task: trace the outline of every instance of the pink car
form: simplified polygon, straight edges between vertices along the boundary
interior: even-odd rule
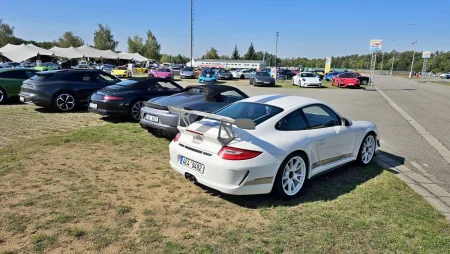
[[[148,76],[151,77],[155,77],[155,72],[156,74],[157,70],[156,68],[152,68],[148,70]]]
[[[159,68],[161,69],[154,70],[154,72],[152,74],[153,77],[155,77],[171,79],[173,80],[174,76],[171,70],[167,68]],[[150,77],[150,72],[149,75]]]

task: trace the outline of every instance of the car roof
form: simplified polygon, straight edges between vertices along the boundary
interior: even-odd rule
[[[289,107],[296,106],[300,107],[316,103],[325,104],[321,101],[313,98],[306,97],[281,94],[272,94],[270,95],[263,95],[255,96],[239,101],[242,102],[249,102],[265,104],[274,106],[279,107],[284,109]]]
[[[207,98],[211,98],[221,93],[228,91],[235,91],[243,95],[247,95],[244,93],[239,89],[238,88],[226,85],[206,84],[204,85],[196,85],[188,86],[183,90],[186,91],[192,88],[199,88],[204,89],[206,90],[205,97]]]

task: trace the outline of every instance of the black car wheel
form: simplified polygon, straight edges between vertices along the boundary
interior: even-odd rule
[[[54,98],[53,103],[53,107],[55,110],[67,112],[72,110],[75,109],[76,104],[76,100],[74,96],[69,92],[60,92],[62,93],[58,93]]]
[[[2,104],[6,102],[7,98],[6,92],[1,88],[0,89],[0,104]]]
[[[242,75],[241,74],[240,79],[244,79],[245,77],[246,76]]]
[[[140,119],[140,115],[141,109],[143,106],[144,101],[135,101],[137,102],[133,102],[130,107],[129,117],[134,121],[139,121]]]
[[[368,84],[368,80],[362,80],[361,83],[361,85],[367,85]]]

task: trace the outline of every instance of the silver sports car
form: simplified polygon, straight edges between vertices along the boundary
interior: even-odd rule
[[[179,124],[179,115],[170,113],[167,108],[170,106],[192,110],[196,110],[211,113],[230,104],[243,99],[248,98],[248,96],[236,87],[224,85],[196,85],[186,87],[183,92],[171,96],[155,98],[144,103],[144,105],[141,110],[141,118],[140,123],[142,128],[146,129],[150,132],[160,136],[171,138],[175,137],[178,132],[177,125]],[[192,121],[196,119],[189,119]],[[180,123],[183,127],[183,123]]]

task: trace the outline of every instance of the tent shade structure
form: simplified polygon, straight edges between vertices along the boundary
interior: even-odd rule
[[[38,47],[32,44],[25,44],[17,45],[7,44],[7,45],[1,48],[0,49],[0,54],[11,60],[11,61],[20,62],[24,61],[37,56],[39,55],[48,56],[61,56],[61,55],[52,51]]]
[[[64,48],[60,48],[55,46],[49,50],[52,51],[58,54],[63,56],[63,57],[71,59],[82,58],[84,57],[83,53],[79,51],[75,48],[74,47]]]
[[[138,53],[130,53],[126,52],[123,52],[119,53],[119,55],[128,56],[132,58],[133,60],[141,62],[146,61],[150,60],[149,59],[143,56]]]
[[[50,49],[50,50],[63,56],[70,59],[91,58],[116,59],[131,60],[134,58],[131,56],[119,54],[116,53],[111,50],[101,50],[93,48],[87,45],[83,45],[83,46],[75,48],[73,47],[66,48],[54,47]]]

